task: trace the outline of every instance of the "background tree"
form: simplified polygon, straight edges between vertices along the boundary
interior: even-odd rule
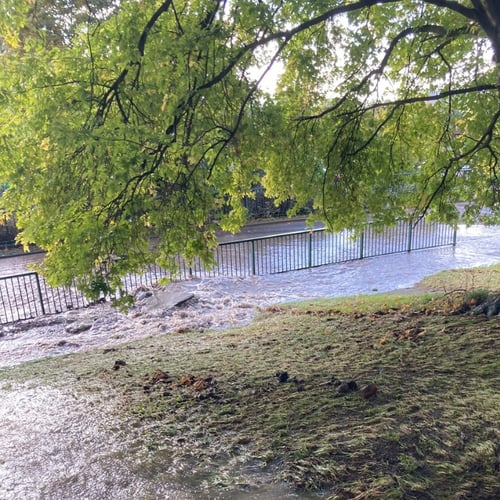
[[[94,11],[81,4],[45,0],[45,13],[53,23],[36,24],[16,2],[5,3],[0,21],[5,28],[1,93],[2,181],[10,184],[1,201],[5,214],[16,214],[22,243],[35,243],[48,251],[43,268],[53,284],[68,284],[75,276],[83,290],[92,295],[115,288],[123,275],[155,261],[174,270],[176,255],[210,257],[217,227],[234,231],[246,220],[240,199],[251,194],[251,185],[260,179],[277,202],[294,197],[298,206],[313,200],[316,211],[332,229],[360,227],[369,217],[383,225],[403,216],[414,220],[424,215],[456,223],[456,201],[467,201],[466,217],[470,220],[484,207],[490,207],[491,220],[499,216],[498,139],[500,60],[500,6],[493,0],[365,0],[353,1],[211,0],[99,3]],[[274,67],[283,68],[274,94],[261,91],[264,76]],[[229,213],[219,211],[225,203],[233,207]],[[81,6],[67,12],[67,5]]]
[[[33,40],[40,43],[48,49],[57,46],[70,45],[74,36],[77,26],[83,23],[93,24],[113,14],[118,7],[116,2],[112,0],[29,0],[22,2],[7,0],[0,7],[0,21],[2,45],[4,50],[11,50],[22,51],[25,44],[31,47]]]

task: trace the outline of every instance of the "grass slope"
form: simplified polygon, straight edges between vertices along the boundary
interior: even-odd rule
[[[210,471],[209,481],[222,487],[245,480],[227,469],[227,463],[251,464],[272,472],[276,480],[285,480],[301,490],[321,491],[331,498],[491,499],[500,497],[500,428],[500,376],[499,351],[500,319],[461,313],[483,296],[476,289],[500,290],[500,267],[475,270],[474,287],[458,293],[470,271],[442,274],[423,283],[422,289],[446,292],[423,295],[384,295],[298,303],[266,310],[253,324],[241,329],[158,336],[107,350],[32,362],[0,373],[0,378],[39,380],[48,385],[64,384],[72,390],[102,395],[103,402],[111,399],[118,415],[132,420],[145,437],[144,443],[152,456],[170,446],[185,450],[185,461],[196,455],[196,468]],[[342,393],[337,382],[354,380],[359,387],[374,382],[379,392],[365,400],[357,390]]]

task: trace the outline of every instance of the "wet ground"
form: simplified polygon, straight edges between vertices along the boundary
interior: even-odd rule
[[[254,317],[257,308],[286,301],[381,292],[411,287],[424,277],[442,270],[500,263],[500,228],[474,227],[459,229],[456,249],[451,247],[393,255],[275,275],[242,279],[222,278],[174,283],[168,289],[173,293],[192,293],[194,297],[178,307],[166,310],[157,292],[140,296],[136,307],[127,314],[112,310],[106,305],[4,326],[0,332],[0,367],[18,364],[26,360],[113,345],[135,338],[175,331],[228,327],[248,323]],[[293,498],[294,494],[281,485],[268,484],[269,476],[247,470],[244,474],[255,487],[247,491],[234,490],[228,493],[217,493],[200,490],[201,479],[191,477],[190,471],[175,463],[175,450],[167,448],[153,460],[146,456],[140,437],[122,423],[117,423],[112,414],[90,399],[82,401],[72,394],[33,385],[13,387],[6,383],[0,386],[0,450],[0,500],[35,499],[113,498],[118,499],[194,499],[215,498],[267,499]],[[1,273],[22,272],[23,258],[0,261]]]

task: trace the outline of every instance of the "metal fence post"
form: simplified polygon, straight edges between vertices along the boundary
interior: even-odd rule
[[[455,247],[457,243],[457,226],[454,226],[453,233],[453,238],[452,243],[453,247]]]
[[[308,235],[308,267],[311,268],[312,266],[312,231],[310,231]]]
[[[411,252],[412,248],[412,243],[413,229],[413,225],[412,221],[410,221],[408,227],[408,231],[407,248],[407,252]]]
[[[251,240],[251,259],[252,275],[255,275],[256,273],[256,267],[255,248],[255,241],[253,240]]]
[[[364,227],[360,235],[359,240],[360,249],[359,258],[362,259],[364,258],[364,246],[365,234],[365,230]]]
[[[43,315],[45,315],[45,309],[43,299],[40,282],[38,273],[35,273],[35,276],[38,293],[39,298],[41,306],[42,314]]]

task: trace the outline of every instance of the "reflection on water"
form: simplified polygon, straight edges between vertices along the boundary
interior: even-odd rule
[[[495,264],[500,262],[500,227],[475,226],[468,228],[461,226],[457,234],[457,247],[447,247],[388,255],[344,263],[285,273],[239,279],[231,279],[221,278],[176,284],[176,286],[195,291],[210,289],[216,294],[222,290],[228,295],[255,299],[266,304],[311,298],[330,297],[389,291],[411,287],[425,277],[443,270]]]
[[[366,259],[286,273],[282,273],[248,278],[249,281],[263,288],[269,286],[274,290],[279,289],[281,294],[286,295],[289,290],[295,295],[295,290],[306,284],[306,289],[299,295],[326,296],[335,296],[370,292],[375,285],[381,291],[408,287],[413,285],[427,275],[446,269],[469,267],[492,264],[500,261],[500,226],[488,227],[477,225],[472,227],[459,226],[456,247],[447,247],[380,256],[373,259]],[[0,259],[0,277],[29,271],[31,265],[41,261],[43,254],[29,254],[21,256]],[[219,283],[232,288],[236,282],[240,284],[246,280],[217,278]]]
[[[18,255],[13,257],[4,257],[0,258],[0,276],[6,276],[24,273],[32,270],[29,268],[34,264],[38,264],[43,258],[44,254],[40,253],[35,253],[31,254]]]

